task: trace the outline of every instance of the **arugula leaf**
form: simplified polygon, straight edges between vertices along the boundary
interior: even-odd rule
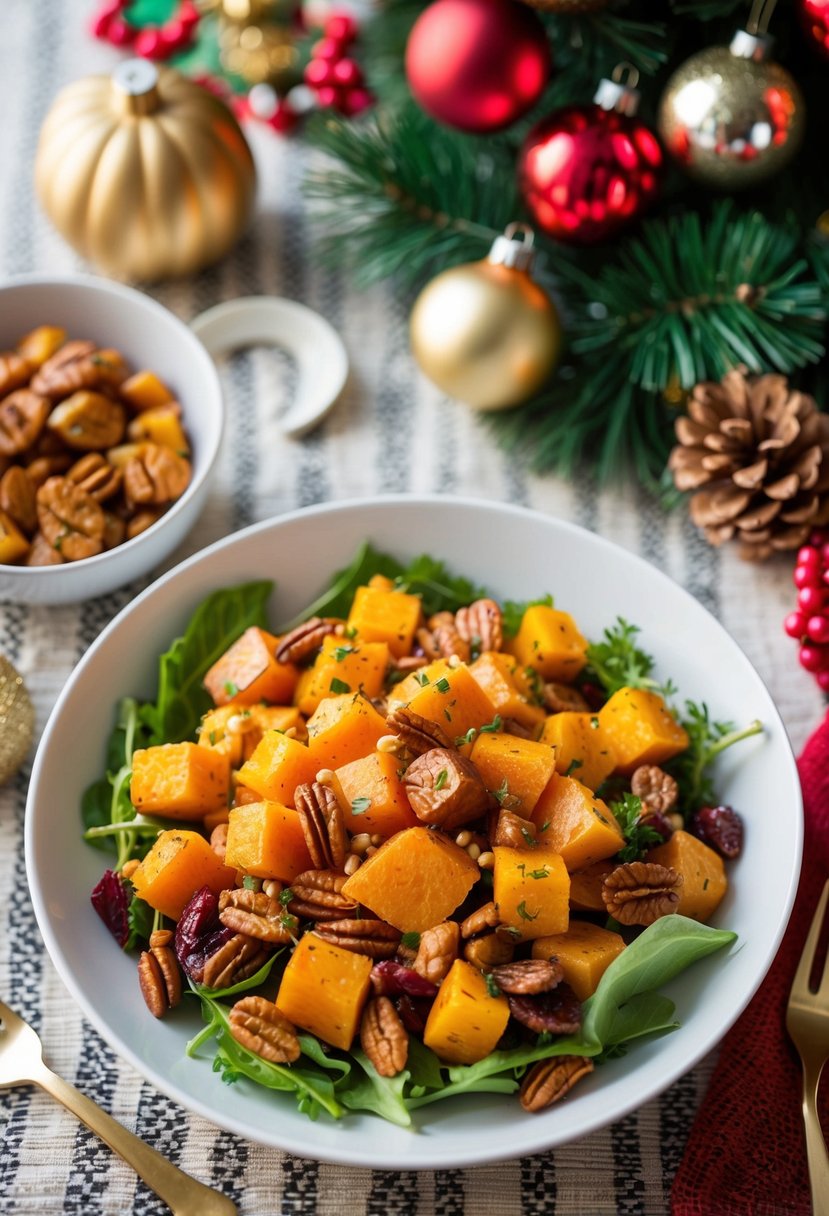
[[[422,596],[424,614],[428,617],[440,611],[455,611],[477,599],[486,597],[487,592],[464,577],[450,573],[443,562],[424,554],[414,559],[397,576],[396,583],[401,589]]]
[[[673,690],[670,683],[662,684],[650,677],[654,666],[654,659],[636,644],[636,635],[640,632],[639,628],[619,616],[614,626],[605,629],[602,642],[590,644],[587,649],[587,659],[590,668],[609,696],[623,687],[646,688],[667,695]]]
[[[641,858],[650,846],[661,843],[663,839],[662,835],[650,825],[641,822],[642,808],[641,798],[625,791],[620,800],[610,802],[609,806],[617,821],[627,843],[617,854],[620,862],[629,862]]]
[[[502,625],[504,636],[512,639],[519,631],[524,614],[529,607],[536,606],[543,606],[554,607],[554,601],[552,595],[548,593],[543,596],[525,601],[515,601],[507,600],[502,603]]]
[[[271,581],[258,581],[220,590],[210,595],[198,606],[185,631],[160,658],[157,702],[142,707],[142,721],[152,732],[154,743],[178,742],[190,738],[195,734],[201,718],[212,706],[211,698],[202,685],[204,675],[229,647],[251,626],[267,627],[266,604],[273,588]]]
[[[712,721],[706,704],[685,700],[686,716],[680,720],[689,737],[689,746],[684,752],[665,765],[666,770],[672,773],[677,780],[680,792],[679,809],[687,818],[702,806],[716,802],[716,794],[709,770],[717,756],[735,743],[761,733],[764,727],[758,719],[739,731],[732,722]]]
[[[108,837],[88,835],[90,829],[101,828],[111,823],[112,787],[109,779],[105,777],[91,784],[84,792],[81,802],[81,815],[85,838],[95,847],[107,851],[111,851],[112,839]]]
[[[280,632],[286,632],[312,616],[321,615],[343,618],[347,616],[357,587],[366,584],[373,574],[381,574],[392,579],[398,578],[403,569],[401,563],[394,558],[375,549],[369,542],[361,545],[350,564],[334,574],[327,588],[306,608],[289,621],[280,626]]]
[[[148,942],[153,929],[154,915],[154,909],[136,895],[132,889],[131,884],[127,883],[127,888],[131,893],[127,909],[128,936],[123,948],[126,951],[136,950],[139,946],[144,947]]]
[[[640,1037],[652,1034],[663,1034],[678,1028],[679,1024],[675,1017],[675,1003],[660,993],[652,992],[643,992],[633,996],[625,1003],[614,1010],[609,1022],[604,1041],[604,1048],[622,1045]]]
[[[337,1098],[347,1109],[372,1111],[388,1121],[404,1127],[409,1127],[412,1121],[404,1095],[404,1090],[410,1079],[410,1072],[405,1069],[392,1078],[380,1076],[363,1051],[357,1047],[350,1052],[362,1071],[352,1070],[350,1077],[337,1088]]]

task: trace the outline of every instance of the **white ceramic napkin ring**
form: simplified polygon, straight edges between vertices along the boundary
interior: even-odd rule
[[[214,359],[242,348],[260,345],[280,346],[295,360],[297,367],[297,384],[294,402],[280,421],[281,432],[290,437],[299,437],[317,425],[334,405],[345,385],[348,373],[348,357],[342,340],[330,324],[314,311],[294,301],[278,297],[258,296],[237,299],[220,304],[203,312],[191,322],[191,328]]]

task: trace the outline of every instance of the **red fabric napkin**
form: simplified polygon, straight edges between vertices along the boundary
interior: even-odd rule
[[[829,713],[807,743],[798,762],[804,798],[805,835],[802,873],[793,912],[778,954],[758,993],[722,1042],[719,1059],[693,1127],[672,1191],[671,1216],[808,1216],[812,1212],[801,1110],[801,1063],[785,1031],[785,1011],[791,985],[823,884],[829,875]],[[824,1132],[829,1128],[829,1085],[824,1074],[819,1103]]]

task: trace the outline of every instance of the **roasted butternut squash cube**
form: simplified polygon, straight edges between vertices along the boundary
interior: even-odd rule
[[[204,685],[216,705],[251,705],[264,701],[280,706],[291,702],[299,673],[295,664],[277,662],[275,654],[279,639],[259,627],[250,627],[241,636],[209,670],[204,678]]]
[[[28,553],[30,546],[29,542],[8,514],[0,509],[0,564],[15,564]]]
[[[570,879],[562,858],[550,848],[538,844],[535,848],[515,849],[499,846],[494,848],[494,900],[498,907],[501,922],[515,930],[523,941],[567,931],[569,920]]]
[[[599,712],[598,717],[602,731],[616,753],[616,772],[628,776],[640,765],[648,764],[659,765],[686,749],[689,743],[688,735],[675,718],[660,695],[648,690],[625,687],[613,694]]]
[[[580,1001],[584,1001],[595,992],[600,980],[610,964],[625,949],[625,942],[619,934],[590,923],[571,919],[567,933],[537,939],[533,942],[532,957],[538,959],[557,958],[564,972],[564,979],[571,987]]]
[[[429,1013],[424,1033],[424,1043],[444,1062],[455,1065],[468,1065],[482,1060],[493,1051],[506,1028],[509,1017],[509,1004],[503,995],[493,996],[489,994],[483,974],[466,961],[456,960],[442,983]]]
[[[122,383],[119,388],[119,393],[127,403],[137,410],[145,410],[165,405],[173,400],[173,394],[154,372],[147,370],[142,370],[135,373]]]
[[[235,871],[223,863],[205,838],[195,831],[180,829],[162,831],[149,851],[131,877],[131,881],[138,896],[161,914],[175,920],[179,918],[185,906],[196,892],[207,886],[217,895],[223,890],[235,887]]]
[[[320,765],[311,753],[307,745],[280,732],[271,730],[265,732],[250,757],[237,773],[238,783],[253,790],[260,798],[292,806],[297,785],[313,781]]]
[[[545,605],[530,605],[525,611],[519,630],[508,648],[522,666],[528,666],[534,669],[546,680],[572,682],[585,665],[588,642],[581,634],[570,614]]]
[[[185,821],[201,820],[206,814],[228,807],[230,786],[230,766],[227,756],[191,742],[183,742],[138,749],[134,752],[130,791],[131,801],[140,813]]]
[[[325,697],[360,692],[370,698],[379,696],[383,688],[389,660],[389,648],[385,642],[363,642],[330,635],[324,639],[321,649],[306,678],[301,678],[295,693],[295,702],[303,714],[310,716]]]
[[[550,848],[560,853],[568,870],[578,870],[593,862],[612,856],[625,846],[624,836],[610,808],[588,788],[576,779],[555,773],[536,804],[532,817],[537,829],[537,838]]]
[[[400,657],[411,652],[415,632],[421,616],[421,602],[418,596],[408,594],[401,591],[389,590],[376,586],[357,587],[348,618],[348,628],[356,631],[356,637],[365,642],[385,642],[393,656]]]
[[[65,342],[67,338],[67,331],[57,326],[42,325],[27,333],[17,344],[17,352],[34,368],[38,368],[56,353]]]
[[[447,659],[441,658],[411,673],[392,688],[389,699],[390,706],[406,705],[428,685],[434,683],[442,677],[447,675],[451,669]]]
[[[473,745],[470,758],[479,771],[488,790],[502,792],[520,800],[520,805],[510,804],[510,809],[525,818],[529,818],[542,792],[555,771],[555,753],[553,748],[547,745],[500,732],[487,732],[479,735]]]
[[[190,446],[181,422],[179,405],[173,402],[169,404],[144,410],[129,422],[127,436],[129,440],[136,443],[151,442],[171,448],[181,455],[189,456]]]
[[[309,740],[308,745],[317,767],[338,768],[373,751],[378,739],[387,732],[385,720],[367,698],[358,693],[347,693],[327,697],[321,702],[307,723]]]
[[[313,867],[297,811],[278,802],[264,800],[232,808],[229,813],[225,861],[228,865],[259,878],[275,878],[289,884],[299,874]]]
[[[615,868],[617,863],[611,860],[600,860],[578,870],[570,871],[571,884],[570,897],[571,909],[577,911],[588,911],[606,914],[606,909],[602,896],[602,886],[607,875]]]
[[[345,812],[346,828],[353,833],[377,833],[387,838],[404,829],[418,825],[418,820],[410,806],[400,774],[400,759],[390,754],[375,751],[336,769],[336,774]]]
[[[466,852],[441,832],[414,826],[398,833],[379,847],[344,884],[343,892],[403,932],[424,931],[447,919],[463,901],[480,875],[479,868]]]
[[[237,767],[250,757],[266,730],[295,731],[294,737],[302,738],[305,734],[304,720],[298,709],[292,706],[266,706],[260,705],[244,707],[232,704],[215,708],[204,716],[199,730],[198,741],[200,746],[213,748],[228,755],[232,767]]]
[[[675,869],[684,879],[679,891],[679,902],[674,909],[677,913],[704,922],[713,915],[726,893],[728,884],[725,868],[722,858],[712,849],[697,838],[682,830],[673,833],[669,841],[649,851],[645,859]]]
[[[282,1013],[294,1024],[339,1049],[348,1050],[352,1044],[370,988],[370,975],[374,960],[327,943],[311,931],[301,938],[285,967],[275,1003]]]
[[[486,694],[502,718],[511,718],[531,732],[537,733],[545,718],[544,710],[537,703],[533,703],[526,690],[527,684],[526,678],[522,677],[515,656],[490,650],[482,654],[469,666],[470,673]]]
[[[410,709],[430,721],[437,722],[451,737],[460,738],[471,729],[492,723],[496,713],[494,706],[484,691],[472,676],[468,667],[462,664],[455,668],[449,667],[435,680],[424,684],[408,703]],[[424,674],[416,671],[415,676]]]
[[[556,771],[563,775],[575,775],[580,782],[592,790],[596,790],[613,771],[616,763],[616,755],[602,728],[598,716],[588,713],[564,711],[547,717],[539,740],[554,747],[556,756]]]

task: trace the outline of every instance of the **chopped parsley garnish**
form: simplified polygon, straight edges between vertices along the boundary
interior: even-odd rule
[[[573,758],[563,776],[571,776],[575,771],[583,766],[583,762],[581,759]]]
[[[329,687],[330,691],[335,694],[346,694],[352,691],[349,684],[335,677],[331,681]]]
[[[598,716],[593,715],[590,720],[590,727],[594,730],[598,730],[600,726],[600,721]]]
[[[294,897],[294,893],[290,887],[285,887],[281,892],[279,896],[279,902],[284,908],[288,905]]]
[[[621,799],[610,803],[610,807],[626,840],[626,844],[619,852],[618,857],[621,862],[629,862],[640,859],[651,846],[662,842],[662,835],[650,825],[641,822],[642,810],[642,803],[640,798],[630,793],[624,793]]]
[[[430,683],[429,678],[425,673],[421,672],[415,672],[415,678],[422,688]]]
[[[449,681],[446,677],[440,677],[435,684],[436,689],[440,692],[445,694],[449,692],[451,688]]]
[[[401,945],[406,948],[412,950],[416,950],[420,947],[421,936],[419,932],[415,931],[404,932],[401,938]]]
[[[211,730],[208,736],[209,742],[211,746],[214,746],[217,740],[218,734],[216,730]]]
[[[225,694],[231,697],[236,696],[239,692],[238,686],[232,681],[226,681],[223,686]]]
[[[487,993],[491,997],[496,998],[502,995],[502,991],[490,973],[484,975]]]
[[[464,745],[473,743],[478,732],[476,727],[470,727],[464,735],[457,736],[454,741],[456,747],[460,747]]]
[[[444,768],[439,771],[435,780],[434,787],[434,791],[440,791],[446,785],[448,778],[448,770]]]
[[[550,870],[545,866],[538,869],[531,871],[525,876],[537,880],[541,880],[550,877]]]
[[[539,912],[532,913],[528,911],[525,900],[518,904],[516,911],[523,920],[532,921],[538,918]]]
[[[496,714],[491,723],[484,725],[479,728],[479,733],[496,733],[501,731],[503,723],[501,716]]]
[[[348,645],[342,645],[334,648],[333,655],[336,662],[341,662],[350,654],[355,653],[356,649],[355,647]]]
[[[366,813],[371,806],[371,799],[368,797],[362,796],[354,799],[351,804],[351,810],[354,815],[361,815]]]
[[[522,826],[520,830],[523,838],[527,846],[533,848],[537,846],[538,842],[533,834],[526,828]]]
[[[500,805],[503,805],[505,799],[509,797],[509,788],[507,779],[505,776],[497,790],[491,791],[493,795]]]
[[[651,677],[655,660],[635,643],[640,627],[631,624],[619,616],[616,623],[604,631],[602,642],[590,644],[586,650],[589,667],[609,696],[624,687],[649,689],[667,695],[674,691],[670,682],[663,684]]]
[[[254,891],[259,890],[259,880],[251,875],[245,875],[242,884],[244,889]]]

